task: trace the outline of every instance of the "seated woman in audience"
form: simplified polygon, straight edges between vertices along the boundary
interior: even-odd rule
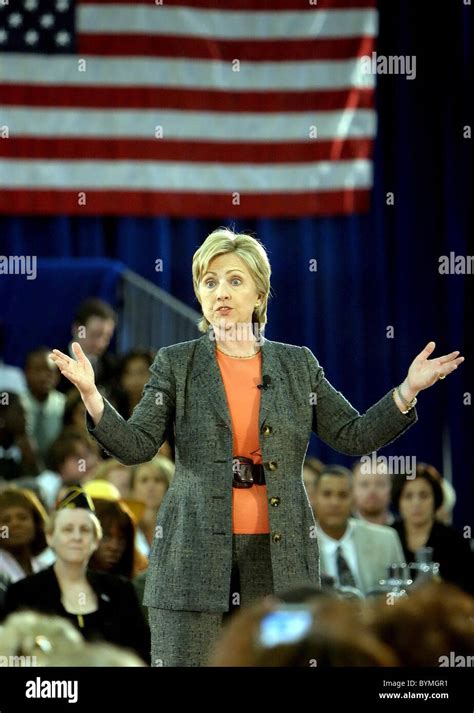
[[[52,560],[46,547],[45,528],[46,512],[36,496],[26,489],[11,487],[0,491],[0,572],[5,580],[9,582],[15,582],[48,566]]]
[[[440,567],[439,573],[442,579],[454,583],[469,593],[474,594],[474,560],[469,541],[453,528],[436,521],[435,513],[443,504],[443,493],[441,477],[433,466],[421,463],[417,465],[415,478],[410,480],[404,475],[395,479],[392,492],[393,508],[399,513],[400,518],[393,526],[399,534],[407,564],[416,561],[416,550],[428,547],[433,548],[433,561],[439,563]]]
[[[144,387],[150,378],[149,369],[154,359],[153,351],[137,349],[130,352],[123,356],[118,371],[118,384],[112,391],[109,399],[120,414],[126,419],[130,418],[136,405],[140,402]],[[165,440],[159,450],[160,454],[174,460],[174,434],[171,428],[167,433]],[[78,395],[81,404],[83,405],[80,395]],[[86,423],[84,417],[82,423]]]
[[[90,557],[99,545],[102,535],[100,523],[94,511],[92,500],[79,488],[72,488],[50,518],[46,530],[48,543],[56,555],[56,563],[43,571],[10,585],[6,593],[5,614],[22,609],[28,609],[40,612],[59,615],[71,621],[87,640],[103,640],[135,650],[145,661],[149,661],[149,631],[143,616],[132,584],[121,577],[91,571],[88,567]]]
[[[152,461],[133,467],[130,493],[131,497],[145,505],[145,509],[138,524],[137,548],[147,557],[155,534],[156,520],[159,509],[168,489],[173,476],[175,468],[173,462],[165,456],[157,455]]]
[[[134,408],[140,401],[144,387],[150,377],[149,368],[153,362],[154,358],[152,352],[145,350],[134,350],[123,356],[119,366],[118,375],[118,387],[113,392],[111,398],[119,413],[126,419],[130,417]]]
[[[125,504],[116,501],[94,498],[95,511],[102,527],[103,535],[97,549],[92,556],[90,564],[92,570],[122,576],[129,580],[148,567],[148,559],[135,548],[136,536],[136,527],[131,513]]]

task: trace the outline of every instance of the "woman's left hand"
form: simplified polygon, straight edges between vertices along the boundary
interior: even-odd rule
[[[439,379],[443,379],[460,365],[464,361],[464,357],[458,356],[460,351],[454,351],[447,355],[429,360],[428,358],[435,349],[435,342],[431,341],[427,345],[415,358],[410,366],[407,376],[404,383],[407,391],[414,394],[433,385]]]

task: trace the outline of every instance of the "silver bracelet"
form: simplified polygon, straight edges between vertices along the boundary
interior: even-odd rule
[[[417,402],[417,398],[415,396],[414,398],[411,402],[407,402],[405,398],[403,396],[401,392],[401,385],[396,386],[396,391],[400,399],[405,406],[406,410],[401,412],[404,414],[408,413],[409,411],[413,409]]]

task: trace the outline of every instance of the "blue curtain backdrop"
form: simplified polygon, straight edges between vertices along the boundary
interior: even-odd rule
[[[437,355],[459,348],[466,357],[466,364],[448,379],[422,394],[419,400],[419,424],[383,453],[415,456],[443,469],[442,442],[451,442],[454,482],[459,497],[455,521],[461,526],[472,524],[473,483],[472,472],[472,406],[463,405],[464,394],[473,392],[471,363],[473,359],[472,314],[474,276],[439,275],[438,260],[441,255],[474,253],[472,234],[472,139],[463,138],[463,128],[472,124],[472,48],[471,7],[459,2],[446,3],[439,12],[426,2],[380,2],[379,55],[416,55],[417,77],[411,81],[402,76],[379,76],[377,95],[379,127],[375,150],[375,184],[370,214],[343,218],[237,221],[230,216],[212,222],[200,219],[138,218],[4,218],[0,220],[0,254],[64,257],[112,258],[128,266],[192,306],[198,307],[191,286],[191,255],[209,232],[219,224],[256,232],[269,251],[273,269],[273,292],[266,335],[271,339],[310,346],[324,367],[328,378],[362,412],[404,377],[411,361],[431,338],[437,342]],[[7,362],[22,365],[28,345],[28,319],[45,321],[45,341],[62,343],[71,310],[54,300],[54,280],[66,279],[60,268],[44,288],[33,293],[26,282],[8,286],[3,277],[0,281],[0,303],[10,325],[4,357]],[[330,462],[351,462],[314,439],[309,451]],[[5,288],[18,290],[13,305],[22,301],[21,318],[6,308]],[[164,260],[164,272],[155,273],[155,259]],[[309,260],[317,259],[317,272],[309,271]],[[394,205],[387,205],[386,193],[394,192]],[[394,338],[386,337],[391,326]],[[51,324],[58,325],[53,335]]]

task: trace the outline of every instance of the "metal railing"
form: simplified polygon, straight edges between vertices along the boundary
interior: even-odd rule
[[[201,335],[196,325],[201,315],[159,287],[153,284],[130,270],[125,270],[122,275],[119,314],[119,320],[116,336],[117,352],[122,354],[133,349],[151,349],[155,351],[161,347],[197,338]]]

